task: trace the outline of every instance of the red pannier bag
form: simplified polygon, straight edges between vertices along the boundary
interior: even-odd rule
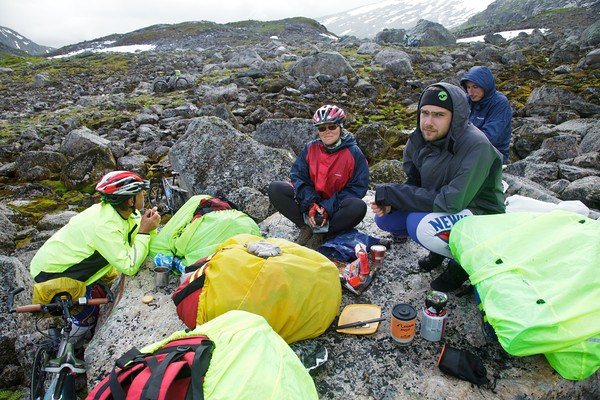
[[[164,345],[152,353],[142,354],[134,347],[117,360],[111,373],[102,380],[87,397],[86,400],[110,400],[156,399],[165,400],[190,399],[199,400],[204,398],[202,383],[205,374],[209,367],[214,346],[207,336],[191,336],[174,340]]]

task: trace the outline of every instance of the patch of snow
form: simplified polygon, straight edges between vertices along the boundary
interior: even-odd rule
[[[320,36],[322,36],[329,39],[336,41],[339,39],[335,36],[321,33]]]
[[[96,49],[92,48],[88,48],[79,50],[69,53],[52,57],[50,58],[61,58],[70,57],[75,55],[84,53],[89,52],[100,52],[105,53],[110,52],[131,53],[143,51],[150,51],[155,49],[156,45],[131,45],[129,46],[120,46],[105,48]]]
[[[157,47],[154,45],[131,45],[127,46],[120,46],[100,49],[96,51],[101,52],[112,52],[131,53],[143,51],[150,51],[155,49]]]
[[[522,30],[517,30],[497,32],[496,34],[501,35],[504,39],[509,40],[517,37],[519,33],[524,32],[528,34],[528,35],[532,33],[535,29],[526,29]],[[457,43],[481,42],[483,42],[485,34],[484,35],[466,38],[457,39]],[[543,28],[539,30],[543,33],[548,32],[548,29]]]

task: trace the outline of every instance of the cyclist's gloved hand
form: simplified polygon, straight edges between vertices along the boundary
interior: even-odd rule
[[[324,226],[327,220],[327,214],[324,208],[320,206],[316,203],[314,203],[309,210],[308,214],[309,220],[313,227],[319,226],[320,227]]]
[[[319,211],[320,207],[317,203],[313,203],[308,212],[308,217],[314,219],[316,215]]]
[[[282,254],[281,248],[273,244],[263,241],[254,242],[248,243],[244,245],[248,250],[248,252],[255,255],[259,257],[266,258],[273,256],[278,256]]]

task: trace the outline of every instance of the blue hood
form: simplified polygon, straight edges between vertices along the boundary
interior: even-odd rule
[[[496,86],[495,79],[491,71],[487,67],[483,66],[475,66],[470,69],[462,78],[460,81],[461,86],[466,90],[467,88],[467,81],[473,82],[480,87],[484,89],[485,93],[482,102],[487,99],[493,96],[496,91]]]

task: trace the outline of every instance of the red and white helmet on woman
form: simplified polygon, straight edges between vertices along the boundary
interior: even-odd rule
[[[314,114],[313,118],[313,122],[314,126],[325,124],[334,124],[342,127],[346,120],[346,116],[344,110],[334,105],[324,105],[317,110]]]
[[[130,197],[134,196],[141,191],[149,188],[149,183],[133,172],[125,171],[113,171],[103,176],[96,186],[96,190],[102,194],[102,200],[112,204],[116,204],[121,202]]]

